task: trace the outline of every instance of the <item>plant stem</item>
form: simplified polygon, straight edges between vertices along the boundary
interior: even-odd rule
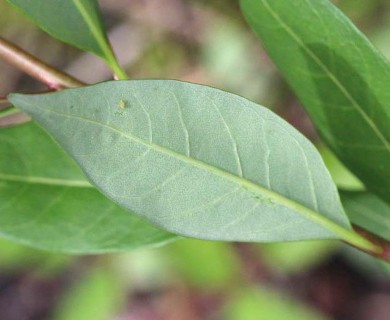
[[[2,112],[2,111],[7,109],[11,107],[11,105],[6,97],[0,97],[0,112]]]
[[[389,241],[378,236],[374,234],[369,231],[358,226],[354,225],[354,228],[356,232],[373,243],[378,247],[381,248],[381,251],[376,253],[371,251],[367,251],[367,253],[389,263],[390,263],[390,243]],[[361,251],[361,248],[357,248],[360,249]]]
[[[114,73],[118,80],[127,80],[128,78],[128,76],[121,66],[119,64],[115,57],[112,59],[107,61],[108,64]]]
[[[60,90],[66,88],[85,86],[86,84],[59,70],[51,66],[40,60],[18,47],[1,37],[0,38],[0,57],[9,63],[28,74],[34,78],[47,85],[51,90]]]
[[[1,105],[5,105],[9,104],[9,102],[7,98],[5,97],[0,97],[0,107]]]

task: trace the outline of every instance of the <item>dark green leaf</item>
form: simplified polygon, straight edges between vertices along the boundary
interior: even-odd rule
[[[270,111],[243,98],[211,88],[177,81],[112,81],[92,86],[41,95],[10,94],[9,99],[45,127],[76,160],[93,183],[112,199],[171,232],[204,239],[252,241],[281,241],[340,237],[370,245],[350,231],[350,226],[341,206],[336,188],[317,151],[303,136],[287,123]]]
[[[33,20],[38,26],[55,38],[84,50],[91,52],[105,59],[113,70],[122,77],[126,77],[120,69],[107,38],[103,24],[99,7],[97,0],[22,0],[7,0],[23,12],[27,16]]]
[[[72,160],[53,142],[51,138],[33,123],[29,123],[18,127],[0,129],[0,236],[12,240],[35,247],[49,250],[74,253],[95,253],[124,250],[161,243],[170,240],[172,236],[151,226],[147,223],[108,200],[89,184]]]
[[[267,50],[303,103],[324,139],[337,155],[366,185],[370,190],[378,194],[386,201],[390,201],[390,70],[388,62],[338,9],[329,0],[280,0],[276,1],[264,0],[241,0],[242,9],[250,24],[262,40]]]
[[[350,192],[344,191],[340,193],[343,204],[347,214],[353,223],[378,235],[389,241],[390,241],[390,205],[374,195],[367,192]]]

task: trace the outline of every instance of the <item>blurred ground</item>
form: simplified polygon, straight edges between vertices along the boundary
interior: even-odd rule
[[[38,251],[4,241],[0,241],[0,320],[79,320],[111,319],[120,320],[282,320],[287,319],[390,320],[390,271],[372,259],[334,242],[314,242],[266,245],[217,243],[191,240],[181,240],[162,248],[94,257],[71,257]],[[318,145],[337,183],[345,187],[356,187],[358,183],[341,168],[327,150],[321,146],[311,122],[241,17],[237,1],[229,0],[120,0],[114,1],[100,0],[114,47],[131,78],[161,78],[179,79],[214,86],[246,97],[272,109],[290,122]],[[33,54],[85,81],[92,83],[110,78],[110,72],[99,59],[62,44],[45,35],[3,1],[0,4],[0,33]],[[340,0],[336,2],[386,55],[390,58],[390,2],[386,0]],[[0,97],[12,91],[32,92],[46,89],[40,84],[0,61]]]

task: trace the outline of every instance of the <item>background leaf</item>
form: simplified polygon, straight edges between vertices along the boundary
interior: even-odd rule
[[[339,201],[337,191],[316,149],[295,129],[268,110],[240,97],[208,87],[173,81],[114,81],[91,86],[42,95],[27,95],[13,94],[8,97],[15,105],[28,113],[47,129],[77,161],[94,184],[115,201],[171,232],[203,239],[253,241],[283,241],[304,239],[345,237],[364,245],[370,245],[350,231],[350,227]]]
[[[162,243],[170,240],[173,236],[153,227],[131,213],[125,211],[102,195],[85,180],[84,176],[74,163],[51,138],[33,123],[29,123],[21,126],[0,129],[0,208],[0,236],[11,240],[42,249],[74,253],[96,253],[125,250]]]
[[[250,289],[242,290],[232,297],[225,308],[224,319],[231,320],[256,320],[260,319],[281,320],[287,319],[292,320],[325,320],[327,318],[319,314],[310,308],[289,297],[268,288],[254,288]]]
[[[125,303],[125,291],[118,275],[113,273],[112,269],[101,267],[96,267],[91,270],[72,287],[65,295],[54,312],[52,319],[57,320],[101,320],[114,319],[118,312]]]
[[[249,23],[261,39],[268,52],[303,103],[327,144],[331,147],[336,154],[367,187],[385,200],[390,202],[390,89],[390,68],[388,62],[338,9],[329,0],[295,1],[241,0],[242,9]]]
[[[222,242],[208,241],[203,241],[191,239],[186,239],[174,243],[165,249],[168,251],[169,260],[172,264],[171,269],[183,278],[193,286],[199,287],[208,290],[218,288],[222,289],[230,286],[240,280],[240,262],[231,244]]]
[[[348,216],[353,223],[378,235],[389,241],[390,241],[390,205],[382,200],[382,199],[368,192],[355,192],[341,191],[341,196],[342,202]]]
[[[93,53],[105,59],[112,69],[122,78],[126,78],[117,61],[107,38],[97,0],[69,0],[65,1],[59,0],[52,0],[48,1],[42,0],[7,0],[23,12],[27,16],[33,20],[39,27],[54,37],[62,41],[79,48]]]
[[[261,256],[262,260],[275,272],[279,272],[285,274],[302,272],[310,269],[324,261],[332,254],[339,245],[339,241],[326,241],[319,240],[315,241],[289,242],[262,244],[260,248]]]

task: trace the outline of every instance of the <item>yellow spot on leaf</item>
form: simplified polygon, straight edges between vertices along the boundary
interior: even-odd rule
[[[122,99],[120,101],[119,99],[118,106],[120,109],[125,109],[126,105],[126,101]]]

